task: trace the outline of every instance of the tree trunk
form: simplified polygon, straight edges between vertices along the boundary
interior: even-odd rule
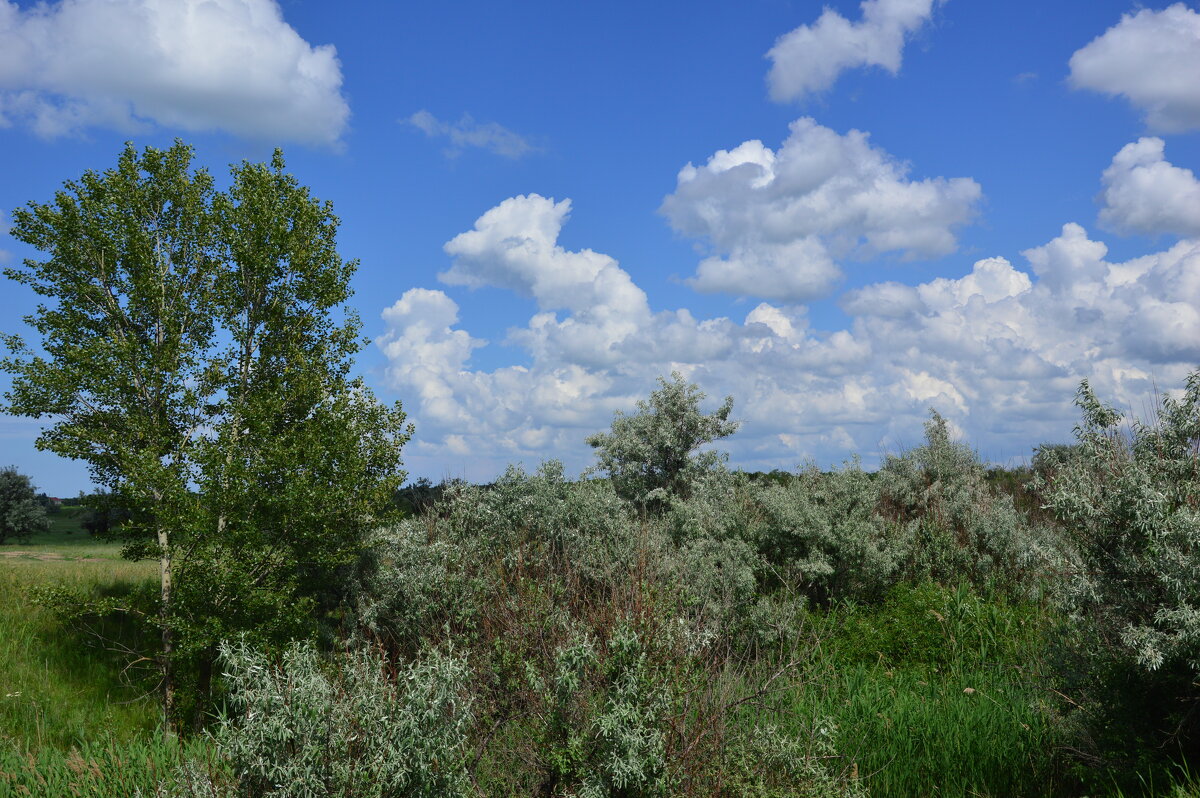
[[[172,566],[169,533],[160,523],[157,530],[157,540],[160,550],[160,570],[161,600],[159,613],[161,626],[161,654],[160,665],[162,673],[163,695],[164,727],[169,730],[174,728],[175,712],[175,695],[174,672],[172,663],[173,643],[171,624],[172,606],[171,602],[172,580]]]
[[[192,724],[193,732],[197,733],[203,730],[204,722],[210,703],[212,680],[217,652],[215,646],[208,646],[201,654],[198,666],[196,697],[196,704],[193,711]]]

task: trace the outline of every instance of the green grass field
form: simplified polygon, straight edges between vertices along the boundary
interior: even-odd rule
[[[35,587],[64,587],[79,591],[118,594],[156,577],[156,563],[123,561],[119,545],[95,541],[79,528],[77,519],[64,512],[53,517],[54,527],[45,534],[0,545],[0,663],[0,740],[32,748],[48,745],[66,749],[82,740],[108,736],[124,738],[156,727],[158,708],[143,686],[123,674],[124,658],[96,641],[65,628],[53,611],[34,602]],[[112,629],[118,637],[122,630]]]
[[[36,535],[24,540],[10,540],[0,546],[0,554],[5,560],[18,559],[79,559],[84,558],[119,561],[123,562],[118,544],[96,540],[83,529],[80,522],[80,508],[70,506],[49,517],[51,525],[48,532]]]
[[[34,600],[35,589],[57,586],[92,594],[118,595],[157,579],[157,563],[122,560],[119,544],[97,541],[80,528],[77,516],[68,510],[52,517],[52,527],[47,533],[0,546],[0,796],[88,796],[92,798],[127,798],[137,794],[154,795],[160,785],[173,783],[180,777],[182,761],[212,763],[216,754],[205,737],[181,742],[160,732],[160,706],[142,670],[126,669],[130,656],[63,624],[55,613]],[[99,630],[119,641],[135,633],[114,619],[103,623]]]

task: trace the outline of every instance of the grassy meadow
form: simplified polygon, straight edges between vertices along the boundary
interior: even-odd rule
[[[96,641],[66,633],[53,611],[36,603],[32,588],[59,587],[116,595],[157,577],[156,564],[149,562],[131,562],[121,559],[119,545],[97,542],[79,528],[77,520],[65,511],[53,516],[53,529],[26,541],[13,541],[0,548],[0,661],[4,661],[0,730],[6,742],[63,747],[102,735],[125,739],[156,727],[157,704],[144,685],[122,673],[126,662],[118,653],[108,651]]]
[[[109,648],[134,632],[110,618],[96,630],[114,639],[106,643],[67,627],[53,611],[36,600],[39,588],[66,588],[117,597],[157,579],[157,563],[122,560],[119,545],[95,540],[82,529],[73,507],[52,515],[49,532],[0,546],[0,704],[0,796],[132,796],[139,790],[151,796],[161,782],[170,778],[187,756],[203,759],[209,750],[201,739],[185,747],[159,733],[161,712],[152,679],[147,681],[145,669],[130,668],[127,653]]]

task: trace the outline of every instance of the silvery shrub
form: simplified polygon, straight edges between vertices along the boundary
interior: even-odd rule
[[[467,738],[473,719],[466,663],[451,655],[429,650],[423,658],[395,668],[368,649],[353,650],[329,662],[308,644],[291,643],[277,663],[239,641],[220,648],[230,687],[230,703],[214,734],[215,742],[237,778],[237,795],[267,798],[322,798],[329,795],[380,798],[459,796],[472,795],[466,768]]]
[[[1188,376],[1182,397],[1164,396],[1155,420],[1126,422],[1121,413],[1100,401],[1085,380],[1076,399],[1082,415],[1070,456],[1060,457],[1041,486],[1051,509],[1071,531],[1084,563],[1070,582],[1069,608],[1092,623],[1094,631],[1120,645],[1139,666],[1150,671],[1178,663],[1200,677],[1200,373]]]
[[[1034,523],[1016,509],[1010,495],[992,490],[986,481],[984,466],[972,448],[952,439],[946,420],[934,410],[925,425],[925,444],[886,459],[877,477],[880,515],[896,526],[895,536],[904,552],[900,576],[915,581],[927,579],[950,584],[964,579],[981,589],[997,589],[1016,596],[1032,598],[1039,596],[1049,575],[1072,568],[1074,549],[1053,529]]]

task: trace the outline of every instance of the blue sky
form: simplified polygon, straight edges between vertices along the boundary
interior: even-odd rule
[[[934,406],[989,460],[1019,462],[1040,442],[1070,438],[1073,391],[1085,376],[1109,399],[1140,414],[1155,391],[1174,390],[1200,362],[1200,24],[1197,6],[1080,0],[994,3],[923,0],[850,2],[636,3],[324,3],[293,0],[72,0],[39,4],[0,0],[0,212],[47,198],[66,180],[113,165],[124,141],[162,147],[181,136],[214,172],[284,147],[290,170],[341,215],[340,251],[361,261],[354,302],[374,343],[359,358],[359,371],[382,397],[402,400],[418,430],[405,455],[410,474],[487,480],[509,463],[561,458],[576,472],[590,462],[583,439],[653,388],[655,376],[679,369],[716,399],[732,393],[742,430],[726,442],[733,464],[753,469],[836,463],[857,452],[867,464],[920,440],[922,421]],[[0,416],[0,464],[14,464],[50,493],[71,494],[88,487],[86,467],[34,451],[37,421]],[[0,288],[0,331],[21,333],[33,296],[11,282]],[[0,236],[0,263],[37,255]]]

